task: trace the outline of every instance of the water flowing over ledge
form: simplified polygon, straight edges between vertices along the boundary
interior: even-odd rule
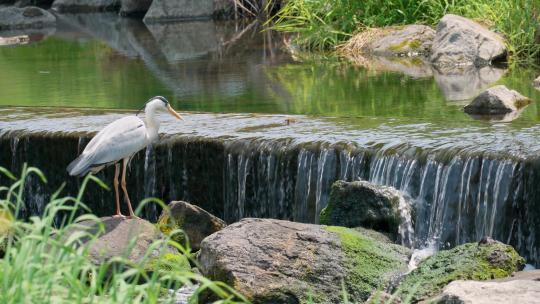
[[[133,202],[154,195],[165,200],[181,199],[193,202],[230,222],[246,217],[267,217],[317,223],[320,210],[326,206],[331,184],[338,179],[349,180],[361,179],[397,188],[413,197],[414,207],[413,217],[416,247],[422,247],[435,240],[439,248],[477,240],[486,234],[512,245],[533,264],[538,266],[540,242],[535,236],[539,232],[540,176],[540,133],[537,127],[500,124],[476,124],[465,129],[448,124],[441,126],[430,123],[409,123],[405,120],[380,120],[376,118],[317,118],[302,116],[187,113],[185,122],[179,123],[163,116],[162,137],[160,143],[136,155],[131,166],[128,184]],[[46,186],[32,179],[26,187],[30,196],[24,216],[42,213],[48,194],[67,180],[65,192],[76,194],[80,180],[68,177],[64,167],[82,150],[96,129],[126,113],[101,113],[97,111],[38,109],[9,108],[0,110],[0,165],[16,171],[25,162],[42,169],[50,181]],[[97,215],[111,214],[114,208],[112,191],[105,191],[92,186],[84,199]],[[143,212],[146,218],[155,219],[160,211],[154,206],[146,206]],[[98,175],[109,183],[112,177],[112,169]]]

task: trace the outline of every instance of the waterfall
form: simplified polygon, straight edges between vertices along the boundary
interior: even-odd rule
[[[367,180],[377,184],[391,186],[410,197],[412,211],[401,201],[400,209],[405,220],[400,232],[405,243],[410,243],[418,249],[435,242],[436,249],[447,248],[466,242],[474,242],[486,235],[511,244],[532,264],[539,265],[540,242],[535,235],[540,228],[539,217],[540,190],[537,186],[540,181],[540,160],[536,158],[521,158],[493,153],[469,152],[463,149],[423,149],[405,144],[382,145],[378,144],[362,145],[355,142],[341,141],[337,142],[275,138],[237,138],[179,135],[165,137],[161,143],[136,155],[132,161],[128,177],[128,188],[134,205],[146,196],[155,196],[165,200],[185,200],[195,203],[230,222],[246,217],[265,217],[317,223],[320,210],[326,206],[331,185],[337,180]],[[26,193],[31,197],[28,201],[25,216],[41,213],[50,193],[67,180],[65,194],[75,194],[81,179],[68,178],[64,168],[88,140],[88,136],[43,134],[37,135],[6,134],[0,135],[0,165],[15,171],[24,162],[42,169],[49,179],[49,183],[43,186],[36,180],[29,181]],[[91,184],[84,200],[99,215],[111,214],[114,210],[114,199],[112,193]],[[159,214],[159,207],[150,206],[143,208],[143,215],[154,221]],[[114,169],[97,174],[107,183],[111,181]]]

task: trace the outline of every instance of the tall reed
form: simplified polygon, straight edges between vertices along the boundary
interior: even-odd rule
[[[183,285],[200,284],[189,303],[197,303],[197,295],[204,291],[212,293],[219,299],[218,303],[247,303],[244,298],[224,283],[211,281],[186,269],[184,265],[169,263],[164,271],[149,271],[145,268],[152,257],[152,253],[159,252],[166,246],[175,246],[180,252],[189,253],[181,245],[169,239],[157,240],[150,246],[141,264],[135,264],[121,257],[117,257],[109,262],[98,265],[91,262],[88,256],[89,250],[97,235],[84,230],[80,224],[83,220],[98,220],[91,213],[79,214],[90,211],[81,200],[82,194],[90,181],[106,187],[99,179],[91,175],[84,179],[78,197],[60,197],[60,190],[52,195],[51,201],[47,204],[43,216],[34,216],[27,222],[17,220],[17,213],[25,205],[24,186],[29,175],[37,175],[44,183],[46,179],[40,170],[25,165],[18,179],[6,169],[0,168],[0,173],[14,182],[9,186],[0,186],[0,212],[3,216],[0,220],[0,243],[4,244],[4,256],[0,261],[0,303],[175,303],[175,296],[170,290]]]

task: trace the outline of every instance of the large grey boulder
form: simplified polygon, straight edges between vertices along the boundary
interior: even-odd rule
[[[150,7],[152,3],[152,0],[121,0],[120,15],[123,16],[142,15],[146,13]]]
[[[229,284],[254,303],[304,303],[311,297],[314,303],[342,303],[342,282],[351,302],[365,302],[372,293],[385,288],[394,277],[407,269],[407,262],[410,251],[406,248],[380,240],[358,231],[342,227],[331,227],[278,220],[248,218],[232,224],[202,240],[199,258],[201,272],[210,279],[223,281]]]
[[[455,281],[446,286],[440,296],[433,300],[433,303],[446,304],[495,304],[518,303],[540,303],[540,270],[534,270],[532,271],[522,271],[509,278],[500,280],[480,281],[467,281],[463,280]]]
[[[533,86],[537,89],[540,90],[540,76],[538,76],[533,82]]]
[[[447,14],[439,22],[432,48],[431,61],[436,65],[442,66],[447,65],[473,65],[481,66],[505,59],[507,54],[507,50],[503,38],[497,34],[487,29],[481,25],[473,21],[463,17],[451,14]]]
[[[473,66],[460,66],[451,68],[445,67],[436,67],[433,69],[435,81],[443,94],[447,101],[458,101],[471,99],[478,95],[478,93],[484,90],[497,81],[505,74],[506,70],[504,69],[492,66],[477,67]]]
[[[497,85],[483,92],[479,95],[468,105],[464,109],[466,113],[473,114],[495,115],[508,113],[516,111],[528,104],[531,101],[526,97],[513,90],[509,90],[505,85]]]
[[[61,13],[83,13],[105,11],[117,11],[120,6],[120,0],[55,0],[51,8]]]
[[[215,12],[215,5],[213,0],[154,0],[144,18],[144,22],[148,23],[171,20],[182,20],[205,19],[211,19]]]
[[[179,229],[183,230],[188,239],[190,245],[193,250],[199,250],[202,240],[206,237],[222,229],[226,226],[226,223],[222,220],[199,207],[183,201],[174,201],[169,204],[167,209],[163,211],[158,221],[158,226],[160,230],[166,234],[168,234],[174,230]],[[180,234],[176,237],[172,238],[181,243],[185,243],[184,235]]]
[[[333,184],[327,206],[321,211],[320,218],[320,224],[350,227],[364,227],[391,234],[396,239],[399,234],[405,243],[409,242],[411,237],[405,230],[412,230],[410,219],[410,207],[407,203],[407,199],[397,190],[391,187],[378,185],[365,181],[356,181],[352,182],[338,181]],[[408,227],[401,227],[402,223],[410,226]],[[404,214],[408,218],[402,218]]]
[[[37,7],[26,7],[24,8],[12,7],[0,8],[0,30],[8,30],[36,28],[54,27],[56,24],[56,19],[54,15],[47,11]]]

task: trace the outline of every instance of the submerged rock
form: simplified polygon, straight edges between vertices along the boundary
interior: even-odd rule
[[[376,185],[366,181],[356,181],[352,182],[336,181],[332,186],[327,206],[320,212],[320,223],[326,225],[330,225],[350,227],[359,227],[359,226],[397,235],[401,221],[399,209],[400,195],[398,191],[390,187]]]
[[[117,11],[120,6],[120,0],[55,0],[51,8],[62,13],[83,13],[103,11]]]
[[[144,22],[147,23],[171,20],[182,20],[205,19],[211,19],[218,8],[218,3],[221,1],[207,0],[154,0],[144,18]]]
[[[376,239],[361,232],[342,227],[330,227],[279,220],[247,218],[233,224],[203,240],[199,257],[202,273],[212,279],[225,281],[254,303],[304,303],[310,298],[316,303],[342,303],[342,282],[351,302],[364,302],[375,291],[384,289],[393,277],[407,270],[409,250],[404,247],[384,242],[384,237]]]
[[[486,241],[482,241],[478,243],[469,243],[458,246],[450,250],[441,251],[426,259],[414,270],[405,276],[398,289],[402,298],[412,297],[413,302],[428,299],[436,295],[449,283],[455,280],[487,280],[508,277],[514,272],[521,270],[525,266],[525,261],[511,246],[489,239]]]
[[[533,86],[537,89],[540,90],[540,76],[538,76],[533,82]]]
[[[152,0],[121,0],[120,13],[121,17],[122,16],[141,15],[147,12],[150,7],[152,3]]]
[[[168,206],[170,213],[165,210],[162,213],[158,221],[158,227],[163,233],[167,234],[176,229],[182,229],[187,237],[190,245],[193,250],[198,250],[203,239],[208,236],[222,229],[226,226],[226,223],[222,220],[199,207],[182,201],[173,201]],[[184,234],[179,234],[173,237],[179,243],[185,244]]]
[[[447,65],[471,65],[482,66],[495,61],[501,61],[505,59],[507,55],[507,50],[502,37],[479,24],[469,19],[459,16],[451,14],[447,14],[439,22],[432,48],[431,60],[434,64],[442,66]]]
[[[509,90],[505,85],[497,85],[483,92],[479,95],[468,105],[464,109],[466,113],[473,114],[483,114],[487,115],[496,114],[504,114],[514,112],[530,103],[530,100],[526,97],[513,90]]]
[[[54,15],[47,11],[37,7],[29,6],[24,8],[12,7],[0,8],[0,30],[12,30],[16,29],[39,28],[50,27],[56,25],[56,19]]]

